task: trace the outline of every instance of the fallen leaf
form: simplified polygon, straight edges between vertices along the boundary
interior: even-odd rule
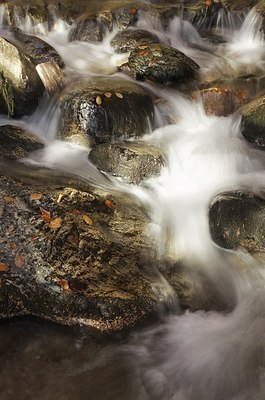
[[[32,235],[31,240],[34,241],[38,240],[38,236],[33,236]]]
[[[56,230],[60,228],[62,223],[62,218],[58,217],[50,221],[49,226],[50,229],[52,230]]]
[[[3,263],[0,263],[0,272],[4,272],[5,271],[9,269],[7,268],[9,268],[7,264]]]
[[[64,290],[69,290],[70,288],[69,286],[69,282],[65,279],[61,279],[60,282],[61,286],[63,289]]]
[[[117,97],[122,99],[123,98],[123,94],[118,92],[115,93],[115,94]]]
[[[99,96],[97,96],[96,99],[96,103],[99,105],[103,104],[102,103],[102,98]]]
[[[129,11],[131,14],[135,14],[137,11],[137,9],[133,7],[132,8],[131,7]]]
[[[93,223],[92,219],[88,216],[87,215],[83,215],[82,217],[85,222],[89,225],[92,225]]]
[[[104,93],[105,97],[110,98],[112,97],[112,93],[110,92],[106,92]]]
[[[9,246],[12,250],[15,250],[17,247],[16,243],[12,242],[11,243],[10,241]]]
[[[60,193],[58,196],[57,201],[58,205],[60,203],[63,197],[63,194]]]
[[[105,205],[109,208],[111,209],[115,209],[115,208],[113,204],[110,200],[106,199],[105,201]]]
[[[80,211],[75,209],[72,211],[72,214],[76,214],[76,215],[80,214]]]
[[[144,57],[148,56],[149,53],[147,52],[149,51],[143,50],[142,51],[141,50],[139,54]]]
[[[7,202],[14,202],[15,200],[12,196],[8,195],[5,195],[4,197],[4,201]]]
[[[205,2],[207,6],[211,6],[212,4],[212,0],[206,0]]]
[[[43,220],[47,223],[51,221],[51,215],[50,211],[48,211],[46,210],[41,207],[40,206],[40,210],[42,215]]]
[[[30,200],[40,200],[42,197],[43,196],[42,193],[34,193],[30,195]]]
[[[19,268],[23,266],[25,261],[25,257],[21,254],[17,253],[15,257],[15,265]]]
[[[148,45],[139,45],[138,48],[144,50],[148,48]]]

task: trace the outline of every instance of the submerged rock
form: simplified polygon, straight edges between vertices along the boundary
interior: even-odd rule
[[[147,48],[144,49],[138,48],[131,52],[127,63],[123,64],[120,68],[123,72],[127,73],[138,80],[150,80],[161,84],[172,85],[196,78],[196,73],[199,67],[194,61],[179,51],[169,46],[158,44],[149,44]]]
[[[37,106],[39,98],[43,92],[44,87],[39,77],[34,65],[31,60],[12,43],[10,41],[0,37],[0,113],[11,115],[23,115],[32,113]]]
[[[158,37],[154,34],[146,30],[140,29],[128,29],[117,33],[111,41],[111,46],[114,48],[116,52],[121,53],[128,52],[133,50],[138,47],[139,48],[144,49],[145,45],[156,43],[160,43]]]
[[[265,148],[265,97],[262,96],[245,105],[242,109],[242,115],[241,130],[243,135],[249,142],[253,143],[262,148]]]
[[[100,143],[110,143],[119,139],[125,139],[142,136],[150,130],[150,126],[154,126],[154,108],[152,98],[147,92],[135,83],[115,78],[99,78],[97,79],[89,79],[75,82],[64,91],[60,97],[61,109],[61,114],[59,126],[60,132],[59,136],[64,139],[90,146]]]
[[[242,248],[250,252],[265,251],[265,199],[248,193],[237,192],[224,194],[214,199],[209,210],[209,216],[211,235],[214,241],[220,246],[229,249],[235,249]]]
[[[90,160],[98,169],[116,177],[120,178],[125,182],[138,184],[145,179],[149,178],[160,173],[161,169],[165,164],[165,160],[160,150],[153,146],[148,145],[144,143],[140,143],[126,142],[128,143],[112,144],[101,144],[92,149],[89,155]]]
[[[44,142],[37,136],[18,127],[10,125],[4,125],[0,127],[0,159],[8,159],[15,160],[27,156],[30,152],[44,148]]]

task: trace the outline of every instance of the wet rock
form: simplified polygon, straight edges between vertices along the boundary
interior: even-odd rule
[[[0,159],[8,159],[15,160],[27,156],[30,152],[41,149],[44,147],[43,141],[35,135],[20,128],[15,126],[9,125],[0,126]]]
[[[215,243],[222,247],[229,249],[235,249],[242,248],[250,252],[265,251],[265,199],[251,194],[239,192],[222,194],[214,199],[209,210],[209,216],[211,235]]]
[[[132,25],[133,25],[137,22],[138,18],[138,10],[136,7],[132,6],[130,7],[122,7],[112,11],[115,27],[116,27],[121,30],[125,29]]]
[[[226,89],[226,88],[215,87],[213,88],[205,89],[200,91],[199,93],[195,93],[195,97],[201,98],[204,105],[205,111],[207,115],[226,116],[233,113],[243,105],[249,98],[246,92]]]
[[[43,85],[36,71],[35,66],[28,57],[24,54],[12,43],[4,38],[0,38],[0,113],[11,115],[23,115],[32,113],[38,104],[38,100],[44,89]]]
[[[245,8],[251,8],[255,6],[258,2],[257,0],[222,0],[223,5],[228,9],[231,10],[239,10]]]
[[[90,17],[83,20],[77,22],[70,31],[68,37],[70,41],[76,40],[90,42],[101,42],[104,38],[107,32],[112,29],[112,14],[108,13],[109,19],[106,14],[95,16],[97,17]]]
[[[241,130],[243,135],[249,142],[253,143],[262,148],[265,148],[265,97],[262,96],[245,105],[242,109],[242,115]]]
[[[36,65],[46,62],[53,61],[61,68],[65,65],[61,57],[54,48],[47,43],[43,40],[35,36],[29,35],[23,32],[17,28],[12,28],[11,31],[16,41],[16,45],[20,48],[23,53],[29,57],[32,62]]]
[[[96,192],[82,192],[77,190],[47,187],[41,184],[30,186],[9,178],[0,177],[0,210],[1,214],[0,265],[1,286],[0,291],[0,318],[29,314],[35,315],[68,325],[82,324],[96,331],[112,332],[126,329],[158,317],[161,307],[168,299],[168,294],[160,292],[159,300],[153,290],[153,285],[159,286],[158,278],[147,273],[151,258],[150,244],[144,233],[145,217],[138,207],[122,198],[108,198]]]
[[[139,48],[144,49],[146,44],[147,45],[155,43],[159,43],[159,39],[156,35],[152,33],[142,29],[129,29],[117,33],[114,37],[111,42],[111,46],[114,47],[115,51],[119,53],[129,52],[133,50],[138,47]]]
[[[89,156],[91,162],[100,170],[108,173],[113,176],[121,178],[125,182],[138,184],[145,179],[149,178],[160,173],[161,169],[165,164],[165,160],[160,150],[153,146],[148,145],[144,143],[138,143],[126,142],[128,143],[110,144],[101,144],[92,149]]]
[[[63,92],[60,98],[61,108],[61,114],[59,126],[60,131],[59,136],[64,139],[90,146],[101,143],[110,143],[118,139],[126,139],[141,136],[150,131],[150,126],[154,126],[154,109],[151,96],[144,90],[134,83],[114,78],[99,78],[75,82]]]
[[[181,52],[169,46],[158,44],[151,44],[145,49],[138,48],[131,52],[127,63],[123,64],[120,68],[123,72],[127,73],[138,80],[150,80],[162,84],[171,85],[193,79],[196,77],[196,73],[199,67],[193,60],[186,56]]]

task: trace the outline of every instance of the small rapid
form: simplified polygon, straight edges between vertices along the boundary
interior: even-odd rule
[[[264,337],[265,321],[264,309],[265,301],[264,287],[265,283],[264,264],[243,253],[220,249],[211,239],[208,212],[212,199],[220,193],[236,190],[248,190],[258,194],[265,190],[265,153],[245,140],[241,132],[241,115],[237,113],[224,117],[208,116],[201,98],[193,98],[175,89],[155,87],[148,83],[138,83],[160,99],[156,106],[157,127],[153,132],[145,133],[142,142],[158,147],[165,156],[166,163],[160,175],[147,180],[141,185],[126,184],[99,171],[88,159],[90,148],[58,140],[56,136],[60,111],[57,104],[44,97],[33,115],[19,120],[0,118],[0,124],[12,123],[24,127],[45,139],[46,148],[21,161],[29,165],[37,165],[72,173],[108,191],[120,191],[140,202],[149,217],[148,234],[155,244],[158,260],[184,261],[194,279],[198,279],[198,272],[204,273],[223,297],[229,300],[231,311],[226,313],[198,311],[164,317],[161,323],[130,336],[126,344],[104,347],[97,355],[97,369],[106,373],[107,379],[121,379],[117,359],[131,366],[126,371],[126,379],[133,377],[135,388],[130,389],[134,400],[265,400],[265,341]],[[235,17],[220,15],[214,35],[223,39],[217,45],[201,35],[189,22],[176,16],[165,30],[157,21],[143,14],[138,21],[137,28],[146,29],[156,34],[162,42],[180,50],[199,64],[203,74],[217,74],[227,81],[250,75],[262,77],[265,71],[265,56],[264,35],[261,29],[261,16],[254,9]],[[44,26],[34,27],[27,19],[22,28],[29,33],[36,33],[58,51],[65,63],[66,81],[79,77],[108,76],[129,80],[124,75],[115,73],[117,67],[127,60],[128,54],[115,54],[109,43],[116,32],[108,33],[102,44],[90,44],[77,41],[69,43],[67,38],[70,26],[58,20],[51,31]],[[78,375],[84,386],[89,372],[93,371],[93,362],[82,360],[82,371]],[[114,393],[93,395],[96,400],[131,398],[125,397],[115,389]],[[112,368],[118,374],[108,375],[109,362],[116,365]],[[85,341],[79,346],[86,352],[89,348]],[[47,377],[43,385],[49,385]],[[79,382],[75,375],[74,384]]]

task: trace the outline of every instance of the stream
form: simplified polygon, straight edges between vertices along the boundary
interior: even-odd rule
[[[141,85],[163,100],[156,105],[157,129],[146,133],[142,140],[159,147],[166,156],[167,162],[160,175],[151,178],[142,185],[125,184],[114,178],[107,179],[87,160],[87,148],[55,139],[59,113],[57,105],[44,96],[34,114],[12,123],[25,127],[43,137],[47,144],[45,150],[22,162],[37,164],[76,173],[95,185],[126,193],[142,203],[150,219],[148,231],[156,245],[158,256],[173,258],[180,252],[190,266],[191,274],[201,271],[234,306],[231,312],[224,314],[212,311],[178,312],[163,316],[158,323],[123,336],[111,338],[93,338],[81,327],[67,328],[33,318],[0,321],[0,400],[228,400],[265,400],[265,265],[253,259],[249,254],[221,249],[213,243],[210,234],[208,216],[209,204],[214,196],[224,191],[246,189],[258,193],[265,190],[265,153],[251,145],[245,140],[240,131],[240,115],[236,112],[226,117],[207,116],[201,98],[191,100],[182,92],[172,88],[162,88],[141,81]],[[221,80],[237,81],[243,76],[256,76],[253,80],[244,80],[249,92],[256,92],[265,73],[265,45],[260,16],[253,10],[223,16],[220,12],[214,34],[219,40],[214,43],[206,37],[208,32],[201,34],[190,23],[175,16],[166,32],[156,19],[142,15],[136,26],[158,34],[161,41],[178,49],[198,63],[203,73],[219,75]],[[36,26],[29,21],[21,21],[21,28],[44,39],[58,51],[65,63],[66,76],[69,81],[75,76],[113,76],[122,79],[131,79],[116,71],[116,66],[125,61],[128,54],[115,54],[109,43],[115,32],[109,34],[100,45],[81,42],[68,42],[67,37],[70,26],[59,19],[51,32],[42,25]],[[0,126],[8,122],[0,116]],[[165,282],[165,290],[170,290],[169,285]]]

